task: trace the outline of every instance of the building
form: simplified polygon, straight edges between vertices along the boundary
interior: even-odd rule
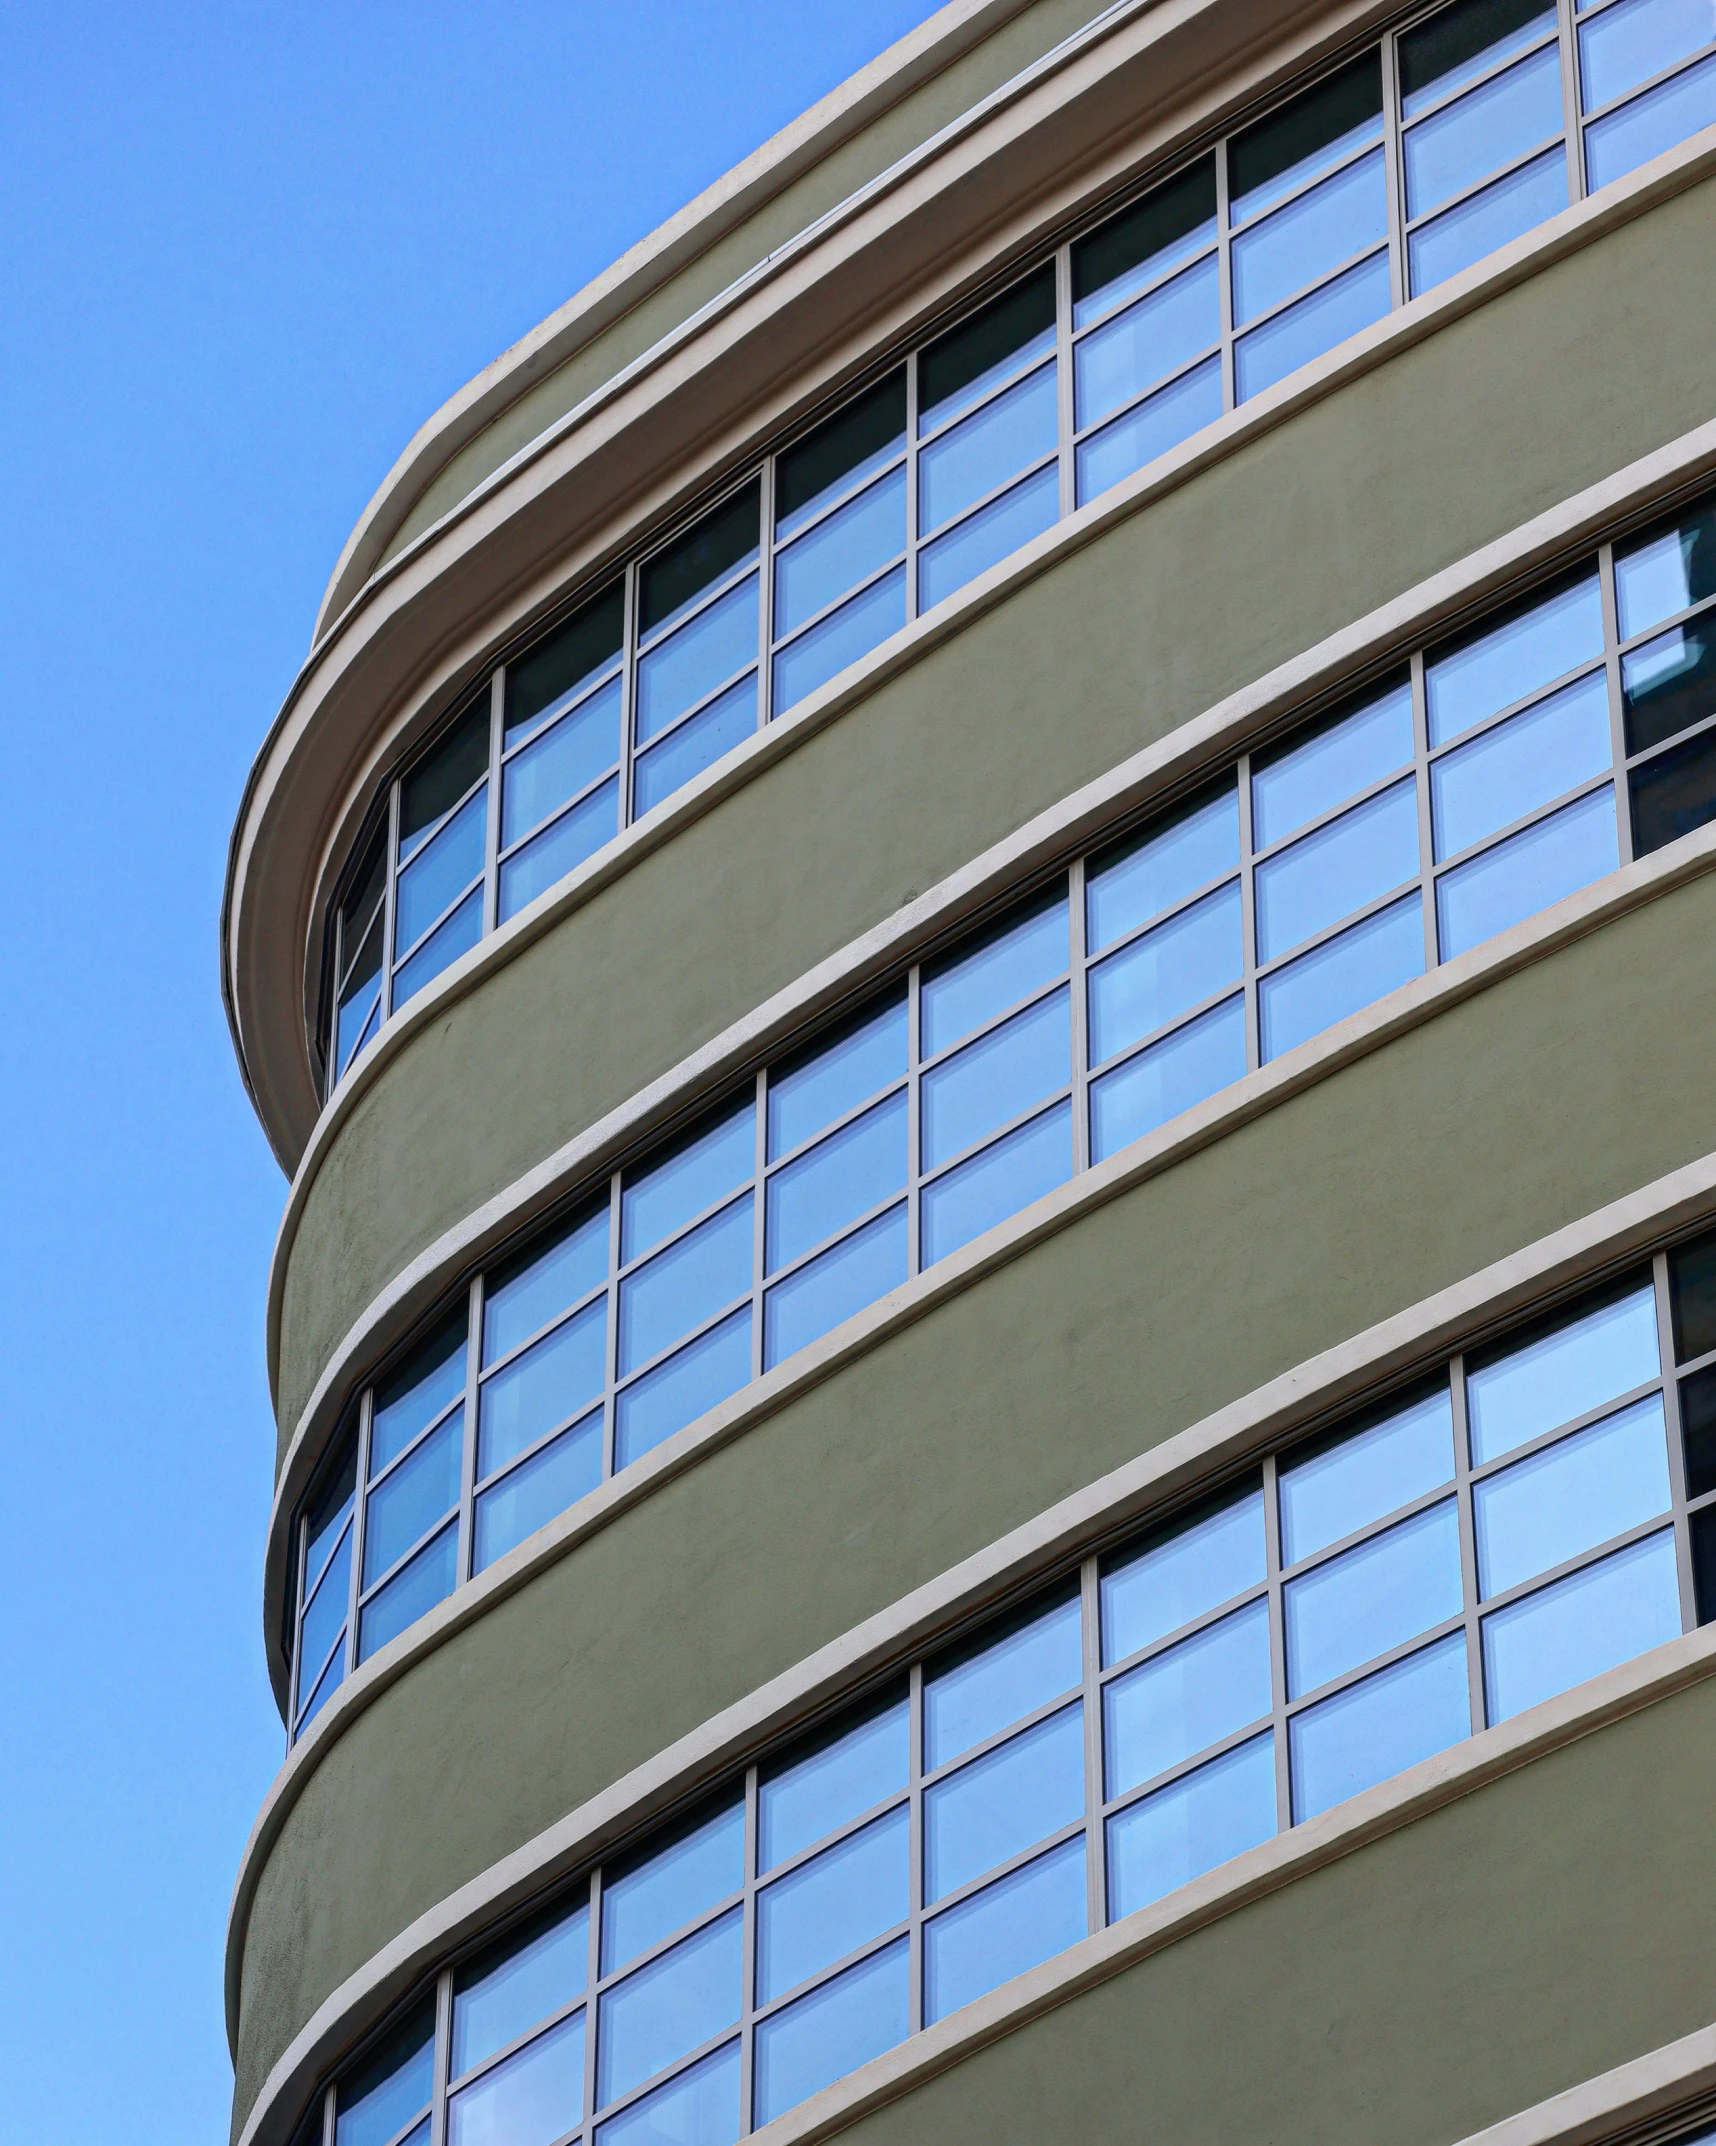
[[[352,536],[234,832],[222,972],[243,1073],[291,1184],[267,1313],[280,1434],[264,1631],[290,1747],[238,1874],[227,1980],[240,2146],[666,2146],[1270,2140],[1274,2146],[1590,2146],[1705,2136],[1716,2119],[1716,1886],[1703,1813],[1716,1744],[1716,1018],[1716,246],[1716,15],[1699,0],[1458,0],[1432,7],[1242,0],[955,0],[571,301],[420,431]]]

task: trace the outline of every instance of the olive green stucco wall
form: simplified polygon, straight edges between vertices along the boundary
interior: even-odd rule
[[[284,1283],[278,1404],[282,1444],[338,1341],[388,1281],[442,1231],[758,1003],[1035,814],[1244,684],[1452,561],[1714,414],[1716,251],[1707,243],[1716,182],[1707,182],[1547,270],[1261,437],[1068,558],[788,755],[484,981],[410,1043],[350,1112],[311,1186]]]
[[[385,549],[383,559],[394,556],[531,440],[768,256],[1100,14],[1107,0],[1035,0],[975,47],[855,134],[673,276],[511,405],[453,458],[425,490]]]
[[[1063,1496],[1312,1354],[1716,1146],[1716,999],[1687,956],[1716,935],[1716,875],[1704,876],[1487,990],[1074,1223],[875,1348],[641,1503],[416,1665],[334,1744],[309,1781],[263,1871],[244,1961],[236,2114],[240,2123],[271,2064],[320,2000],[414,1917],[607,1784],[805,1655]],[[1465,1943],[1464,1871],[1426,1888],[1421,1865],[1408,1863],[1365,1911],[1345,1892],[1355,1876],[1315,1881],[1317,1945],[1372,1919],[1365,1969],[1308,1967],[1310,2013],[1336,2023],[1380,1997],[1365,1981],[1391,1947],[1392,1897]],[[1235,1970],[1234,2008],[1282,1974],[1286,1903],[1263,1918],[1278,1935]],[[1354,2078],[1410,2100],[1407,2061],[1360,2051]],[[1076,2018],[1143,2002],[1137,1977],[1039,2034],[1083,2035]],[[1139,2049],[1172,2049],[1186,2030],[1163,2017],[1130,2037]],[[1299,2093],[1313,2095],[1328,2053],[1311,2046],[1297,2053]],[[1630,2034],[1642,2000],[1629,1991],[1612,2033]],[[1653,1906],[1679,1915],[1685,1896],[1660,1885]],[[1542,1927],[1571,1904],[1545,1896]],[[1298,2034],[1288,2006],[1269,2033]],[[1206,1964],[1231,1939],[1198,1940]]]

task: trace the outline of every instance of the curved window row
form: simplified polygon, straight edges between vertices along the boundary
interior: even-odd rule
[[[480,1276],[397,1368],[364,1392],[333,1472],[298,1529],[292,1733],[298,1733],[353,1666],[602,1481],[864,1307],[1067,1180],[1396,987],[1716,815],[1716,501],[1706,501],[1599,554],[1239,764],[1188,802],[1097,852],[753,1078],[704,1120],[612,1175],[552,1231]]]
[[[324,1068],[329,1091],[384,1022],[461,954],[732,748],[959,587],[1221,415],[1557,211],[1716,119],[1716,18],[1703,0],[1609,0],[1562,19],[1554,0],[1455,0],[1230,137],[920,350],[588,601],[569,621],[496,672],[438,742],[392,784],[330,916]],[[1567,82],[1579,84],[1577,114],[1564,109]]]
[[[692,1812],[607,1862],[484,1949],[451,1965],[388,2036],[331,2086],[319,2115],[334,2146],[446,2140],[449,2146],[635,2145],[726,2146],[917,2030],[1271,1836],[1716,1615],[1716,1233],[1685,1245],[1281,1452],[910,1670],[825,1728],[761,1758]]]

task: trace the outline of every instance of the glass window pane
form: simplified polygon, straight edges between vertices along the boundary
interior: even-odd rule
[[[1243,403],[1386,316],[1392,304],[1388,253],[1379,252],[1323,285],[1242,338],[1235,351],[1236,398]]]
[[[906,1919],[910,1911],[910,1813],[903,1804],[761,1891],[758,1897],[757,1969],[759,2005],[771,2002]]]
[[[905,2039],[909,2029],[909,1946],[904,1938],[758,2025],[755,2046],[755,2121],[761,2126]]]
[[[500,922],[508,921],[539,895],[571,873],[617,834],[619,786],[616,776],[555,821],[537,837],[502,863],[499,871],[498,906]]]
[[[1389,684],[1355,709],[1333,716],[1264,755],[1254,757],[1252,780],[1253,836],[1256,847],[1263,851],[1396,771],[1411,766],[1414,747],[1410,680],[1402,679]]]
[[[909,1759],[909,1725],[906,1698],[897,1695],[856,1721],[844,1720],[810,1744],[765,1767],[759,1785],[759,1871],[763,1874],[907,1786]]]
[[[1053,463],[993,501],[919,553],[919,610],[925,612],[1050,528],[1059,517],[1059,474]]]
[[[1215,242],[1216,232],[1216,185],[1214,157],[1208,155],[1119,214],[1073,247],[1074,327],[1078,329]]]
[[[844,1239],[771,1290],[765,1296],[765,1368],[771,1368],[904,1282],[908,1276],[909,1221],[904,1203]]]
[[[348,1431],[345,1442],[319,1491],[305,1522],[307,1540],[304,1575],[305,1594],[312,1590],[339,1538],[355,1502],[356,1470],[356,1435]]]
[[[1277,1833],[1274,1738],[1266,1733],[1119,1812],[1108,1823],[1109,1916],[1115,1920],[1147,1906]]]
[[[671,1143],[664,1151],[626,1173],[622,1193],[621,1262],[631,1262],[751,1179],[755,1165],[754,1101],[748,1096],[734,1108],[711,1121],[704,1121]]]
[[[563,1226],[545,1243],[539,1239],[485,1277],[483,1312],[483,1362],[490,1365],[599,1286],[608,1275],[610,1208],[605,1195],[599,1206]]]
[[[1264,1515],[1261,1488],[1253,1481],[1247,1488],[1210,1509],[1203,1507],[1105,1565],[1101,1580],[1102,1656],[1106,1667],[1151,1644],[1263,1580],[1265,1573]]]
[[[625,1467],[740,1389],[751,1377],[751,1309],[749,1304],[623,1391],[616,1402],[615,1468]]]
[[[753,1277],[753,1201],[748,1193],[622,1281],[620,1292],[618,1364],[621,1377],[647,1362],[748,1291]]]
[[[1612,785],[1607,786],[1540,821],[1446,874],[1436,883],[1441,957],[1446,960],[1535,914],[1619,867]]]
[[[1408,243],[1413,291],[1420,294],[1524,234],[1568,206],[1565,152],[1558,146],[1413,232]]]
[[[1260,960],[1269,961],[1416,875],[1420,866],[1415,779],[1408,778],[1300,840],[1257,867],[1255,879]]]
[[[1668,1510],[1670,1496],[1663,1405],[1660,1395],[1655,1395],[1480,1482],[1474,1488],[1474,1518],[1482,1598],[1497,1595]]]
[[[638,664],[636,734],[639,746],[652,739],[708,693],[758,657],[758,582],[753,574],[728,591],[666,641],[651,649]]]
[[[1225,987],[1240,982],[1243,969],[1243,925],[1238,879],[1148,932],[1093,969],[1089,978],[1090,1063],[1099,1065]]]
[[[1072,1173],[1072,1127],[1070,1102],[1063,1102],[983,1150],[924,1189],[921,1201],[924,1265],[932,1265],[1067,1181]]]
[[[1036,371],[921,451],[919,460],[920,534],[934,531],[1038,459],[1054,450],[1058,439],[1057,370],[1052,363]]]
[[[875,471],[904,448],[906,437],[906,380],[903,366],[848,404],[799,443],[777,457],[775,472],[776,539],[783,542],[824,507]]]
[[[1104,1739],[1107,1796],[1114,1797],[1164,1772],[1271,1712],[1271,1689],[1268,1603],[1261,1599],[1153,1658],[1105,1688]]]
[[[506,848],[618,763],[622,682],[616,677],[574,712],[564,716],[507,764],[503,775],[501,843]]]
[[[1069,1083],[1071,1076],[1070,998],[1065,985],[968,1046],[924,1076],[921,1084],[923,1167],[934,1169]]]
[[[1299,1697],[1460,1612],[1462,1604],[1457,1513],[1452,1498],[1360,1544],[1289,1583],[1283,1593],[1289,1694]]]
[[[1380,148],[1300,197],[1234,241],[1232,249],[1235,325],[1242,326],[1324,276],[1343,261],[1386,238],[1388,225],[1383,153]]]
[[[580,2010],[454,2097],[448,2103],[448,2146],[549,2146],[578,2124],[583,2112],[585,2013]]]
[[[1078,1702],[933,1785],[925,1794],[925,1900],[941,1899],[1083,1815],[1085,1803],[1083,1707]]]
[[[1563,120],[1559,47],[1553,41],[1411,130],[1404,137],[1408,216],[1416,217],[1440,205],[1497,169],[1562,132]]]
[[[607,1302],[605,1295],[487,1380],[481,1391],[477,1470],[480,1481],[527,1449],[554,1427],[571,1419],[601,1394],[606,1378]]]
[[[597,2146],[734,2146],[740,2135],[741,2101],[740,2045],[736,2039],[599,2127],[596,2134]]]
[[[1620,633],[1626,640],[1716,593],[1716,504],[1707,503],[1683,510],[1669,529],[1653,531],[1615,551],[1615,576]]]
[[[349,1607],[352,1541],[349,1528],[341,1536],[339,1545],[304,1613],[301,1638],[297,1704],[300,1708],[318,1679],[337,1638],[343,1634]]]
[[[1053,269],[1047,266],[1016,285],[930,345],[919,356],[919,431],[926,432],[974,404],[1013,372],[1054,347],[1056,320]]]
[[[1461,0],[1461,4],[1445,8],[1399,39],[1398,63],[1403,117],[1410,119],[1433,103],[1451,94],[1556,28],[1555,0]]]
[[[774,657],[774,713],[777,717],[902,628],[906,618],[906,568],[901,565],[781,651]]]
[[[486,836],[487,792],[486,784],[399,874],[396,892],[395,947],[402,952],[410,947],[483,868]]]
[[[425,1615],[454,1590],[457,1578],[458,1525],[448,1525],[372,1598],[360,1614],[358,1657],[361,1663]]]
[[[1456,854],[1611,767],[1612,759],[1607,679],[1599,670],[1456,749],[1432,764],[1431,785],[1438,858]]]
[[[1648,1284],[1619,1298],[1558,1321],[1549,1331],[1509,1344],[1503,1352],[1491,1351],[1467,1367],[1467,1402],[1473,1465],[1486,1463],[1657,1377],[1660,1371],[1654,1292]]]
[[[634,815],[640,817],[660,804],[753,734],[757,727],[757,678],[753,672],[638,757],[633,768]]]
[[[1465,1635],[1457,1632],[1295,1716],[1289,1726],[1293,1820],[1298,1824],[1464,1739],[1472,1730]]]
[[[1708,1234],[1669,1253],[1669,1280],[1676,1360],[1685,1363],[1716,1349],[1716,1234]]]
[[[1622,658],[1623,710],[1628,751],[1638,752],[1667,739],[1716,712],[1716,619],[1706,614],[1694,622],[1674,628]]]
[[[1579,27],[1579,49],[1584,109],[1596,110],[1704,48],[1716,38],[1716,9],[1711,0],[1620,0],[1620,4],[1588,17]]]
[[[1238,795],[1231,782],[1216,796],[1200,800],[1162,824],[1158,822],[1093,862],[1087,875],[1087,927],[1090,950],[1096,952],[1239,865]]]
[[[1088,1934],[1084,1840],[1079,1835],[929,1922],[925,1928],[925,2016],[929,2025],[1079,1941]]]
[[[1424,961],[1421,897],[1414,894],[1263,980],[1259,993],[1263,1060],[1267,1062],[1423,973]]]
[[[666,1838],[648,1843],[603,1877],[601,1971],[605,1976],[656,1945],[742,1888],[744,1855],[744,1816],[742,1800],[735,1798],[714,1810],[705,1809],[672,1829]]]
[[[1081,506],[1131,475],[1223,415],[1224,405],[1220,358],[1216,357],[1199,365],[1081,442],[1076,451],[1077,497]]]
[[[462,1461],[464,1412],[461,1406],[444,1421],[381,1482],[370,1490],[366,1503],[364,1535],[363,1585],[368,1588],[438,1521],[458,1504]]]
[[[505,746],[513,744],[588,689],[606,667],[619,661],[623,637],[623,583],[617,582],[578,611],[569,622],[507,665],[505,687]]]
[[[754,478],[681,537],[647,562],[640,573],[640,633],[647,637],[667,627],[725,578],[754,560],[759,549],[760,483]]]
[[[767,1271],[772,1274],[905,1187],[907,1171],[907,1095],[900,1090],[769,1178],[767,1190]]]
[[[1247,1070],[1244,1000],[1237,996],[1177,1030],[1091,1084],[1091,1134],[1093,1161],[1102,1161],[1245,1075]]]
[[[779,639],[819,612],[906,547],[906,474],[903,466],[870,487],[777,555],[774,633]]]
[[[1672,1530],[1665,1529],[1489,1616],[1483,1623],[1484,1671],[1489,1719],[1497,1723],[1673,1638],[1682,1630]]]
[[[346,1661],[346,1649],[342,1646],[332,1656],[308,1705],[304,1706],[299,1716],[294,1734],[301,1737],[343,1681]]]
[[[385,827],[377,829],[371,837],[369,847],[353,877],[350,891],[340,905],[341,937],[341,959],[349,979],[355,952],[366,939],[370,926],[382,907],[386,885]]]
[[[603,1993],[599,2004],[598,2105],[605,2105],[645,2081],[740,2018],[744,1910],[737,1908]]]
[[[925,1768],[932,1772],[1062,1694],[1077,1689],[1082,1679],[1081,1611],[1076,1593],[1042,1606],[1036,1605],[926,1670],[924,1685]]]
[[[1539,599],[1441,650],[1433,652],[1425,665],[1430,744],[1435,748],[1603,653],[1603,627],[1598,581],[1594,571],[1581,580]]]
[[[770,1069],[768,1091],[768,1147],[771,1162],[788,1153],[893,1081],[903,1078],[907,1070],[908,1028],[904,994],[864,1012],[781,1067]]]
[[[1707,823],[1716,815],[1716,737],[1706,731],[1655,759],[1629,777],[1635,856],[1645,856]]]
[[[1179,370],[1220,339],[1219,269],[1213,254],[1142,299],[1077,344],[1074,357],[1076,421],[1079,430],[1089,426]]]
[[[384,2146],[402,2129],[415,2112],[429,2103],[433,2083],[434,2009],[432,2001],[417,2009],[375,2052],[342,2080],[337,2091],[335,2136],[336,2146]]]
[[[337,1022],[337,1071],[344,1072],[368,1026],[379,1000],[383,932],[380,918],[373,921],[350,968],[340,994]]]
[[[451,2077],[457,2079],[585,1992],[588,1968],[588,1904],[581,1901],[569,1910],[563,1903],[529,1921],[525,1927],[459,1970],[455,1980],[452,2032]]]
[[[1381,133],[1382,99],[1379,51],[1374,49],[1237,136],[1229,146],[1230,219],[1238,225]]]
[[[476,1500],[473,1572],[480,1572],[596,1487],[602,1476],[602,1412],[598,1409],[480,1495]]]
[[[402,864],[412,856],[455,805],[487,771],[490,754],[490,700],[486,689],[443,739],[410,770],[401,784],[399,860]],[[406,937],[396,931],[396,945],[408,944]]]
[[[1058,888],[1048,901],[1011,914],[925,969],[921,997],[922,1051],[926,1058],[936,1056],[1066,970],[1071,956],[1066,892]]]
[[[1451,1398],[1446,1385],[1393,1409],[1377,1423],[1321,1438],[1279,1468],[1283,1563],[1294,1564],[1451,1480],[1455,1471]]]
[[[478,884],[453,913],[419,947],[415,953],[396,971],[393,989],[393,1009],[396,1013],[454,962],[476,945],[482,935],[483,887]]]

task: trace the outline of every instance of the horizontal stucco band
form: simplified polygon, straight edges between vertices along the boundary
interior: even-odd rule
[[[1117,1529],[1305,1425],[1529,1308],[1603,1273],[1716,1212],[1716,1153],[1618,1199],[1309,1359],[1101,1478],[866,1621],[661,1752],[423,1918],[379,1957],[402,1960],[405,1977],[547,1881],[593,1858],[613,1841],[950,1624],[970,1616]],[[227,1953],[228,2030],[236,2046],[243,1954],[257,1881],[307,1777],[358,1715],[422,1658],[601,1521],[578,1510],[561,1523],[551,1544],[521,1547],[358,1671],[291,1755],[255,1822],[241,1865],[229,1922]],[[663,1449],[639,1468],[657,1479],[686,1458]],[[349,1995],[317,2010],[345,2021]],[[381,1979],[393,1995],[403,1983],[391,1973]]]
[[[1716,2025],[1704,2027],[1593,2077],[1458,2142],[1456,2146],[1598,2146],[1624,2132],[1629,2146],[1665,2138],[1693,2120],[1716,2123]]]
[[[1564,1747],[1708,1680],[1716,1670],[1716,1628],[1704,1627],[1476,1735],[1321,1815],[1285,1831],[1145,1909],[1108,1926],[873,2060],[754,2134],[766,2146],[808,2146],[834,2137],[999,2039],[1220,1920]],[[465,1888],[393,1943],[330,1997],[279,2061],[239,2134],[238,2146],[282,2146],[316,2080],[345,2048],[459,1941],[536,1888],[548,1861],[560,1866],[594,1857],[602,1835],[592,1811],[580,1811],[555,1833],[584,1829],[578,1853],[545,1857],[539,1842]],[[1569,2146],[1597,2135],[1588,2128],[1563,2133],[1504,2125],[1482,2135],[1483,2146],[1533,2146],[1566,2136]],[[1716,2072],[1716,2030],[1692,2039],[1709,2071]],[[537,1855],[537,1871],[526,1875],[525,1860]]]

